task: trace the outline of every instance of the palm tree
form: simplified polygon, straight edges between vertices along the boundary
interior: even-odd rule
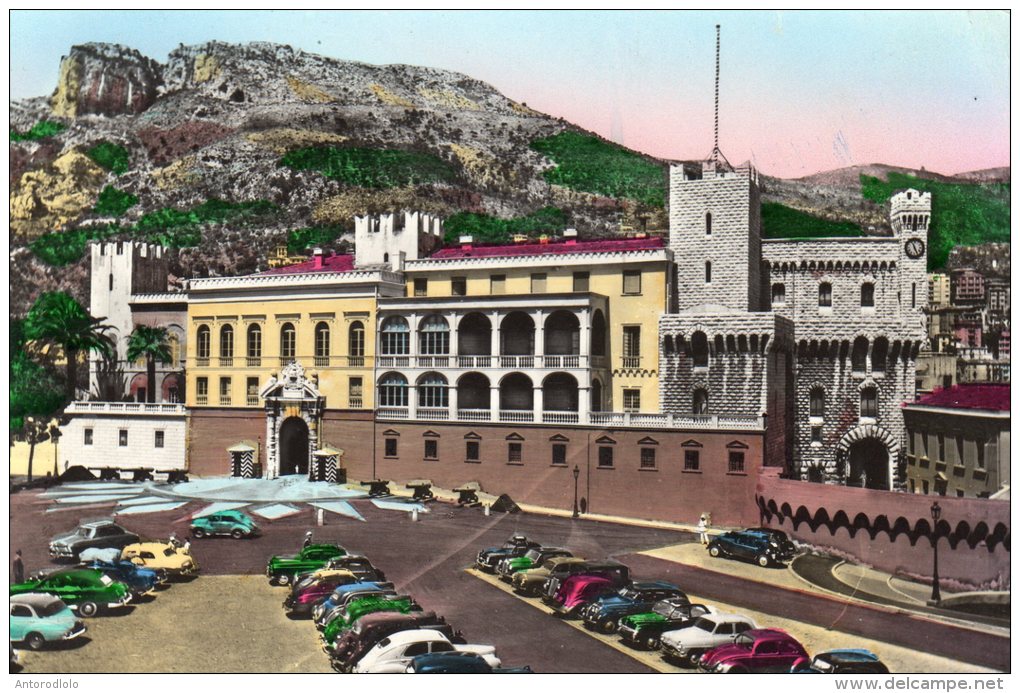
[[[81,352],[97,351],[107,357],[115,351],[113,341],[106,333],[111,327],[102,323],[100,318],[94,318],[72,297],[64,292],[45,292],[36,300],[25,319],[24,327],[26,338],[62,348],[66,363],[66,396],[69,401],[74,400],[77,381],[78,358]]]
[[[171,355],[166,328],[137,325],[130,335],[128,343],[127,356],[128,362],[144,357],[146,361],[147,385],[146,400],[150,403],[155,403],[156,360],[166,363],[171,361]]]

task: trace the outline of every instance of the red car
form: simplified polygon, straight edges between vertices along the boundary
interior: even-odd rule
[[[781,629],[751,629],[737,636],[733,643],[721,646],[708,651],[701,658],[698,665],[700,671],[715,673],[782,673],[810,664],[810,657],[802,646],[797,640]]]
[[[617,591],[620,585],[611,578],[599,575],[574,575],[563,581],[550,604],[551,608],[559,614],[567,616],[575,615],[585,606],[603,595]]]

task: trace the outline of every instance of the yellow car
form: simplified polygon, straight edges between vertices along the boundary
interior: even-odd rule
[[[198,573],[200,569],[196,561],[191,555],[189,549],[162,542],[145,542],[127,545],[122,551],[122,558],[144,567],[154,569],[163,569],[171,576],[188,576]]]

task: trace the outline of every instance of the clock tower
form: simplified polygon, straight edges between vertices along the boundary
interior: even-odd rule
[[[904,317],[915,317],[924,321],[924,309],[927,304],[927,268],[929,229],[931,214],[931,193],[908,189],[894,195],[891,199],[890,220],[894,236],[899,240],[900,272],[900,304]]]

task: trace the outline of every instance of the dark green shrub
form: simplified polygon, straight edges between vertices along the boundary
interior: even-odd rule
[[[431,154],[387,149],[317,147],[298,149],[288,153],[281,160],[279,164],[297,170],[311,170],[320,172],[326,177],[342,181],[354,186],[370,188],[388,188],[456,180],[456,172],[450,164]]]
[[[103,141],[85,152],[91,159],[104,168],[118,175],[126,172],[129,168],[129,154],[128,150],[121,146],[107,141]]]
[[[303,253],[310,247],[330,245],[345,232],[341,226],[326,226],[324,227],[312,227],[293,230],[288,233],[287,245],[288,253],[292,255],[298,255]]]
[[[526,216],[509,219],[502,219],[484,214],[465,212],[456,213],[448,218],[444,225],[445,230],[444,239],[446,243],[456,243],[461,235],[471,235],[476,243],[502,243],[510,241],[514,234],[526,234],[533,235],[543,232],[556,232],[566,227],[568,216],[564,210],[554,207],[546,207]]]
[[[859,225],[850,221],[838,222],[825,219],[791,208],[779,203],[765,202],[760,205],[763,238],[822,238],[829,237],[862,236],[862,231]]]
[[[10,141],[17,141],[38,140],[56,135],[67,128],[65,124],[53,121],[41,120],[34,125],[28,132],[20,133],[12,129],[10,131]]]
[[[95,213],[103,216],[113,216],[117,217],[121,216],[129,209],[139,203],[139,198],[132,194],[119,190],[112,186],[106,186],[99,195],[94,210]]]
[[[44,234],[29,244],[30,250],[45,263],[54,266],[62,266],[76,262],[82,258],[90,240],[101,240],[121,232],[122,228],[115,224],[106,225]]]

